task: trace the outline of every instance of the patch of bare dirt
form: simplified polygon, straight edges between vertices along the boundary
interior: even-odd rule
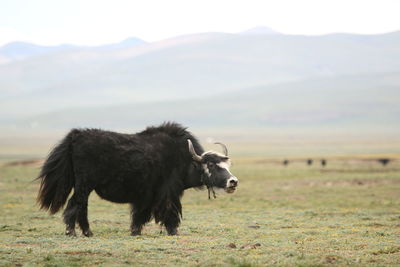
[[[291,196],[287,197],[288,200],[295,201],[302,201],[307,200],[307,198],[303,196],[298,195],[296,196]]]
[[[231,243],[226,246],[229,248],[237,248],[236,244],[232,243]]]
[[[99,252],[83,251],[68,251],[64,252],[64,254],[71,255],[99,255],[108,256],[112,256],[112,253],[107,252],[105,253]]]
[[[38,247],[39,245],[40,244],[32,243],[13,243],[9,244],[5,244],[5,246],[10,247]]]
[[[97,220],[93,220],[92,223],[97,224],[113,224],[120,225],[124,223],[122,222],[110,220],[104,220],[106,219],[99,220],[95,219]]]
[[[195,248],[181,248],[181,250],[188,252],[199,252],[202,250]]]
[[[396,168],[393,168],[383,167],[381,168],[370,168],[346,169],[321,169],[320,171],[323,173],[381,173],[392,172],[396,172],[400,171],[400,169]]]
[[[334,264],[339,258],[340,257],[336,256],[329,255],[325,257],[325,260],[327,263]]]
[[[259,243],[256,243],[252,244],[246,244],[240,247],[240,249],[255,249],[261,246],[261,244]]]
[[[43,164],[44,160],[33,159],[31,160],[14,161],[6,163],[5,164],[4,166],[10,167],[8,166],[41,166]]]
[[[320,186],[324,186],[328,187],[335,186],[368,186],[381,185],[398,184],[400,183],[400,179],[380,179],[376,178],[378,179],[356,179],[342,180],[320,181],[294,181],[289,183],[285,183],[284,186],[307,186],[311,187]]]

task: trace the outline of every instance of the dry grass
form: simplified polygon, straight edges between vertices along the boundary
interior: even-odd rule
[[[38,184],[31,181],[38,174],[38,167],[29,165],[0,166],[0,266],[42,265],[46,266],[139,265],[158,266],[195,265],[210,266],[231,265],[235,266],[294,265],[304,266],[329,265],[400,265],[400,161],[392,162],[386,167],[372,161],[345,162],[340,160],[329,161],[325,169],[318,165],[307,166],[303,161],[287,166],[254,158],[233,158],[233,171],[240,179],[239,191],[232,195],[221,195],[215,200],[208,200],[206,191],[188,190],[183,198],[183,220],[180,230],[180,236],[168,237],[156,224],[151,223],[146,227],[142,236],[132,238],[129,234],[129,215],[128,206],[107,202],[92,194],[89,203],[89,218],[94,234],[92,238],[79,237],[71,238],[65,236],[61,215],[51,216],[39,210],[35,202]]]

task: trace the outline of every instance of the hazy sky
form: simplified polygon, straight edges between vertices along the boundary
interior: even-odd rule
[[[91,45],[115,42],[134,36],[141,38],[147,41],[154,41],[182,34],[211,31],[238,32],[253,27],[263,25],[284,33],[297,34],[320,34],[336,32],[365,33],[379,33],[400,30],[400,0],[277,0],[273,1],[261,0],[148,0],[0,0],[0,45],[13,41],[18,40],[50,45],[62,43],[71,43],[85,45]]]

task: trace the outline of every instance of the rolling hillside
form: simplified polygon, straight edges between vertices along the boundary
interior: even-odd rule
[[[397,122],[399,111],[396,105],[400,93],[400,32],[377,35],[336,34],[320,36],[300,36],[277,34],[241,34],[207,33],[182,36],[158,42],[116,46],[112,49],[87,48],[33,56],[26,59],[0,65],[0,122],[2,128],[29,127],[33,125],[52,128],[81,126],[127,127],[174,119],[189,124],[226,126],[267,125],[334,125],[383,124],[389,127]]]
[[[224,94],[208,97],[185,100],[130,104],[95,108],[72,108],[31,117],[18,123],[18,127],[28,128],[32,126],[53,129],[59,129],[75,127],[126,128],[155,124],[169,120],[175,120],[191,126],[205,127],[210,126],[219,128],[270,127],[285,127],[289,126],[308,127],[343,127],[353,129],[371,127],[381,127],[388,130],[399,130],[398,118],[400,117],[400,108],[398,104],[400,83],[400,73],[389,73],[376,75],[360,75],[313,79],[300,82],[294,82],[277,85],[263,86],[236,91],[228,95]]]

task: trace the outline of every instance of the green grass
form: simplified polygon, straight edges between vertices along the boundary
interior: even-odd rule
[[[266,163],[258,158],[234,158],[232,172],[241,180],[237,193],[231,195],[221,194],[214,200],[208,200],[206,191],[188,190],[183,197],[183,218],[179,236],[170,237],[163,231],[160,235],[160,227],[152,222],[145,228],[142,236],[136,237],[129,236],[129,205],[114,204],[100,199],[92,193],[89,203],[89,220],[95,237],[89,238],[81,237],[71,238],[64,235],[64,225],[60,214],[52,216],[38,210],[35,200],[39,184],[32,181],[38,172],[38,166],[0,166],[0,266],[42,265],[47,266],[138,265],[157,266],[161,265],[244,266],[282,265],[295,266],[342,265],[400,265],[400,161],[395,161],[384,167],[375,162],[365,161],[329,161],[325,168],[315,165],[310,167],[298,162],[285,167],[279,164]]]

